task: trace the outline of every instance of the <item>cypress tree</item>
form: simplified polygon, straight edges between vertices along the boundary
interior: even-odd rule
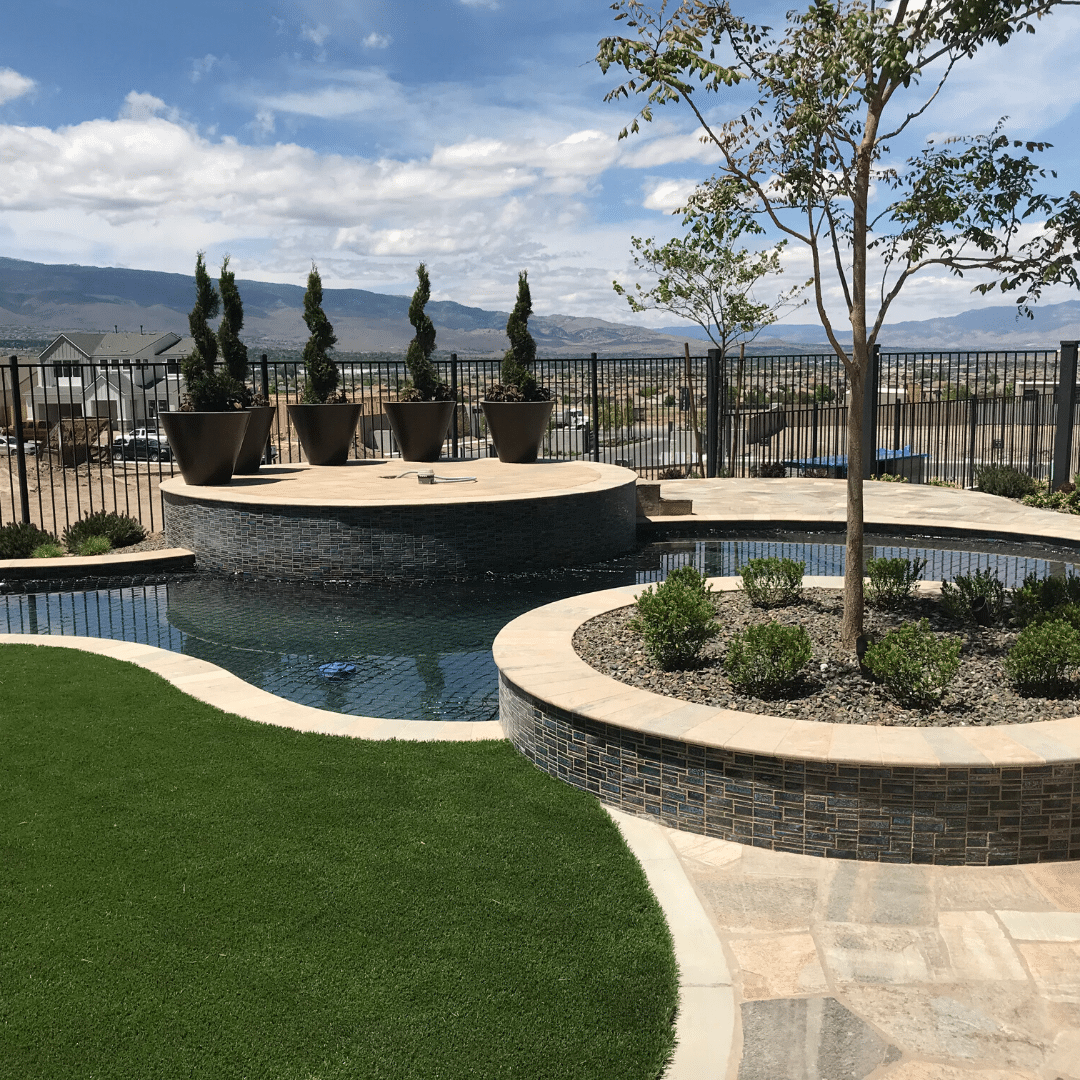
[[[308,279],[304,302],[304,320],[310,332],[310,337],[304,348],[302,358],[307,372],[301,401],[310,404],[341,402],[346,400],[344,393],[335,394],[339,381],[339,373],[336,365],[327,354],[337,341],[333,328],[322,308],[322,283],[317,267],[313,264]]]
[[[500,375],[503,391],[507,395],[506,400],[544,401],[550,399],[550,393],[538,386],[531,369],[536,359],[536,344],[528,330],[528,320],[532,312],[531,297],[526,270],[519,273],[517,300],[505,328],[512,347],[505,353],[501,366]]]
[[[244,322],[242,301],[236,285],[234,272],[229,269],[229,257],[225,256],[221,270],[219,286],[223,317],[217,333],[218,350],[230,377],[236,383],[243,406],[249,408],[253,400],[253,392],[247,385],[249,370],[247,346],[240,340],[239,334]]]
[[[189,315],[189,329],[195,344],[191,352],[181,362],[181,372],[185,381],[187,393],[182,407],[183,411],[224,411],[236,406],[238,386],[227,371],[216,370],[218,355],[218,341],[209,326],[209,320],[217,315],[220,305],[220,297],[206,270],[203,252],[198,252],[195,272],[196,302]]]
[[[449,388],[439,381],[436,369],[431,359],[436,340],[436,332],[432,321],[425,311],[426,304],[430,298],[430,280],[425,264],[421,262],[417,268],[418,285],[411,300],[409,311],[409,319],[415,330],[415,335],[409,344],[406,355],[406,362],[413,385],[402,394],[402,400],[421,401],[449,400]]]

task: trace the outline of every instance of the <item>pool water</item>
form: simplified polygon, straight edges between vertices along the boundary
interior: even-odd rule
[[[0,595],[0,632],[94,636],[144,643],[208,660],[250,683],[289,700],[352,715],[423,720],[490,720],[498,717],[497,671],[491,653],[492,640],[506,623],[526,611],[567,596],[618,586],[661,580],[677,566],[692,565],[712,576],[733,575],[750,558],[773,555],[804,561],[807,574],[843,575],[844,545],[836,536],[780,534],[766,539],[677,541],[650,544],[622,559],[588,569],[412,586],[345,585],[323,586],[247,581],[205,574],[184,575],[163,584],[131,588]],[[996,572],[1009,587],[1019,584],[1026,574],[1072,573],[1077,554],[959,541],[904,540],[867,535],[868,554],[927,558],[926,580],[947,580],[985,568]]]

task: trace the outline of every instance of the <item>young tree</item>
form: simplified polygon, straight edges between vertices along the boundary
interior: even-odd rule
[[[792,287],[771,302],[754,300],[754,286],[766,276],[783,273],[779,257],[787,241],[781,240],[770,249],[753,252],[737,244],[743,235],[761,235],[765,230],[741,204],[738,189],[729,182],[701,186],[680,212],[688,233],[659,246],[655,240],[631,237],[635,266],[658,277],[657,285],[647,289],[637,284],[633,292],[613,281],[614,290],[625,297],[635,312],[658,308],[700,325],[724,357],[734,345],[751,341],[763,327],[775,322],[778,315],[810,282]]]
[[[887,164],[889,149],[930,107],[956,65],[989,44],[1002,45],[1057,7],[1077,0],[900,0],[878,7],[874,0],[817,0],[804,12],[793,12],[781,38],[734,15],[728,4],[689,0],[652,9],[639,0],[617,0],[612,6],[635,36],[603,39],[597,57],[602,68],[623,67],[630,79],[607,94],[607,100],[645,94],[640,120],[651,121],[654,106],[682,101],[693,111],[706,140],[720,149],[720,181],[737,185],[754,210],[784,236],[804,244],[812,257],[816,311],[832,348],[844,366],[851,395],[847,440],[847,556],[842,637],[850,648],[863,629],[863,475],[874,466],[863,454],[862,409],[873,348],[890,306],[911,276],[928,267],[944,267],[956,274],[984,272],[976,290],[1023,290],[1017,304],[1024,314],[1046,286],[1059,281],[1078,282],[1076,241],[1080,230],[1080,195],[1052,196],[1038,190],[1047,173],[1029,159],[1047,144],[1010,142],[1000,130],[925,148],[902,164]],[[759,100],[744,113],[721,126],[713,123],[699,94],[745,81],[755,85]],[[837,277],[845,304],[840,321],[826,307],[826,268]],[[871,303],[871,259],[880,271]],[[730,64],[716,61],[717,49],[730,51]],[[636,118],[622,136],[640,129]]]
[[[217,368],[218,342],[208,322],[216,316],[220,305],[220,297],[206,270],[203,252],[198,252],[195,272],[196,302],[189,315],[189,329],[195,344],[193,349],[181,362],[181,371],[186,385],[186,396],[182,407],[183,411],[224,411],[238,405],[239,386],[227,370]]]
[[[222,319],[217,334],[218,351],[228,373],[236,384],[242,404],[246,407],[250,406],[254,398],[253,392],[247,385],[249,370],[247,346],[240,340],[239,333],[243,327],[244,319],[242,302],[235,280],[235,273],[229,269],[229,255],[223,261],[219,281],[219,287],[222,310]]]
[[[308,278],[304,301],[304,320],[309,330],[310,335],[302,354],[306,375],[301,401],[308,404],[332,403],[346,400],[344,393],[336,394],[339,381],[339,373],[336,365],[327,354],[337,341],[333,328],[322,308],[322,283],[317,267],[313,264]]]
[[[409,311],[409,319],[415,330],[415,335],[408,345],[406,356],[406,363],[414,385],[402,394],[401,399],[407,401],[439,401],[450,400],[450,392],[446,384],[439,381],[436,369],[431,359],[436,344],[436,332],[432,321],[425,311],[426,304],[430,298],[430,280],[425,264],[421,262],[417,268],[418,285],[411,300]]]

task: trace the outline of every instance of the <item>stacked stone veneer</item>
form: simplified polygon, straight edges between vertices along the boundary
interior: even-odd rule
[[[500,719],[514,745],[544,771],[623,810],[652,817],[671,827],[775,850],[835,858],[904,863],[994,865],[1080,858],[1080,763],[974,768],[870,766],[742,753],[654,735],[582,717],[526,693],[500,675]]]
[[[196,552],[200,568],[261,577],[315,581],[351,579],[407,579],[510,573],[600,561],[626,553],[634,548],[636,523],[635,484],[630,482],[602,489],[528,498],[496,499],[438,504],[376,504],[328,507],[234,503],[163,492],[165,528],[170,543]]]

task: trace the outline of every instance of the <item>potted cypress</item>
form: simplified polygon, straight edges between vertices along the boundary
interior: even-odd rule
[[[257,473],[264,454],[270,429],[276,410],[248,385],[249,368],[247,347],[238,337],[244,321],[242,301],[235,281],[235,273],[229,269],[229,256],[223,262],[219,283],[222,311],[222,319],[217,335],[218,348],[225,366],[240,389],[240,406],[247,411],[249,419],[242,445],[233,470],[234,476]]]
[[[327,354],[337,341],[332,326],[322,309],[322,284],[317,268],[313,263],[308,279],[304,302],[304,320],[311,334],[302,354],[306,375],[300,402],[288,404],[289,417],[296,430],[308,462],[313,465],[341,465],[347,461],[362,405],[349,402],[343,390],[338,392],[339,374],[336,364]]]
[[[185,380],[186,394],[179,411],[161,413],[161,420],[172,451],[186,483],[194,486],[226,484],[230,481],[249,420],[248,413],[241,408],[243,389],[227,368],[218,366],[218,342],[207,321],[217,314],[221,299],[206,270],[203,253],[198,252],[195,275],[196,303],[189,315],[189,329],[195,343],[191,353],[181,361],[181,372]]]
[[[500,382],[489,387],[481,403],[491,437],[500,461],[508,463],[531,463],[536,461],[540,443],[546,430],[554,404],[550,392],[539,386],[531,370],[536,358],[536,345],[527,327],[528,319],[532,312],[531,298],[526,271],[519,273],[517,301],[505,327],[512,347],[504,354],[500,372]]]
[[[411,382],[401,394],[399,401],[383,403],[386,414],[403,459],[411,461],[432,462],[438,460],[445,440],[455,405],[448,386],[439,381],[431,356],[435,348],[436,332],[432,321],[424,309],[430,297],[430,280],[425,264],[421,262],[417,268],[418,284],[409,307],[409,317],[416,334],[408,346],[406,360]]]

